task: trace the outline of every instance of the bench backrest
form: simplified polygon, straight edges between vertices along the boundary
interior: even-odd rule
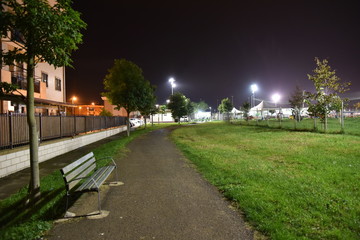
[[[96,168],[96,160],[94,156],[93,152],[91,152],[61,169],[61,173],[65,182],[66,187],[67,191],[69,191],[78,184],[81,180],[81,178],[84,178],[91,172]]]

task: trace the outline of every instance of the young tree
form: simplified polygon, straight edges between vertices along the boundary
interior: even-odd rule
[[[221,113],[226,113],[227,115],[227,120],[231,120],[229,118],[229,113],[233,108],[233,106],[230,100],[228,99],[230,98],[224,98],[226,99],[222,99],[221,103],[218,107],[218,109],[220,112]]]
[[[334,110],[339,111],[341,107],[342,101],[338,94],[349,90],[350,82],[340,82],[340,78],[336,75],[336,71],[331,69],[326,59],[322,60],[322,61],[315,57],[315,60],[317,67],[313,70],[314,74],[312,75],[308,74],[308,78],[313,82],[316,90],[316,92],[314,93],[307,92],[307,103],[309,106],[308,110],[311,115],[320,118],[324,125],[324,131],[328,130],[327,129],[327,117],[330,111]]]
[[[171,111],[172,115],[173,118],[178,120],[179,125],[180,123],[180,118],[187,115],[188,113],[188,101],[186,97],[182,94],[178,92],[170,96],[170,102],[168,103],[168,107]]]
[[[294,118],[296,122],[300,122],[301,120],[301,112],[305,97],[302,90],[301,90],[299,86],[296,86],[295,90],[294,91],[290,97],[289,102],[292,109],[292,111]]]
[[[244,110],[244,115],[243,115],[246,121],[250,120],[249,119],[249,112],[251,107],[249,102],[245,101],[242,106],[243,112]]]
[[[38,135],[35,118],[34,97],[34,71],[37,64],[41,62],[46,62],[56,67],[66,66],[70,66],[72,62],[70,56],[72,51],[77,49],[77,44],[82,43],[82,34],[79,32],[87,26],[80,18],[80,14],[71,8],[72,0],[59,0],[56,4],[52,6],[45,0],[25,0],[21,1],[13,0],[1,0],[1,18],[0,27],[1,35],[11,38],[8,34],[15,31],[22,34],[22,43],[17,44],[13,50],[1,51],[1,64],[13,65],[15,62],[26,65],[27,95],[25,101],[27,109],[27,121],[29,126],[30,154],[30,161],[31,177],[29,187],[29,199],[32,203],[40,194],[39,166],[38,157]]]
[[[140,90],[142,91],[142,95],[141,102],[139,105],[138,109],[140,112],[145,118],[144,117],[145,125],[145,129],[147,126],[146,118],[152,114],[152,113],[156,113],[157,110],[155,105],[156,101],[155,91],[155,87],[151,85],[149,81],[144,81],[143,87]]]
[[[129,122],[130,113],[139,109],[144,103],[143,98],[144,98],[143,94],[148,86],[143,76],[142,71],[138,66],[130,61],[123,59],[115,59],[113,67],[108,70],[108,74],[105,76],[104,83],[104,88],[108,91],[103,93],[119,111],[122,106],[127,112],[127,136],[130,136],[130,120]]]

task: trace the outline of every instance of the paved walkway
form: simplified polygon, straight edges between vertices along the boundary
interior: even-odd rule
[[[54,228],[48,234],[47,239],[105,239],[109,240],[146,239],[208,240],[253,239],[253,232],[247,229],[240,214],[229,207],[229,202],[223,199],[217,189],[209,184],[196,172],[168,138],[169,129],[159,129],[135,140],[128,146],[130,150],[127,156],[118,161],[120,179],[126,185],[113,187],[107,187],[103,194],[102,209],[109,211],[109,216],[99,219],[90,219],[83,217],[56,224]],[[96,211],[96,193],[84,194],[75,210],[82,212],[86,208]]]

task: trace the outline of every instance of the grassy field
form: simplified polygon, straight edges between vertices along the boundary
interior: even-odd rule
[[[18,240],[35,239],[39,239],[45,231],[49,230],[52,226],[53,221],[63,216],[65,205],[65,185],[59,170],[55,172],[41,179],[41,191],[42,199],[36,206],[30,209],[25,207],[24,200],[26,199],[27,191],[27,187],[22,188],[19,192],[6,199],[0,201],[0,240],[11,239]],[[94,154],[98,159],[107,156],[112,156],[116,159],[121,157],[126,151],[126,146],[130,141],[143,134],[156,129],[168,126],[170,124],[157,124],[152,127],[150,123],[147,129],[139,129],[131,134],[129,138],[124,136],[114,141],[105,144],[93,150]],[[108,162],[100,161],[96,163],[100,166],[108,165]],[[72,199],[73,203],[76,199]]]
[[[284,119],[280,122],[276,119],[273,118],[269,120],[250,120],[247,122],[244,120],[234,120],[233,123],[236,124],[255,126],[261,126],[275,128],[292,129],[290,130],[298,129],[296,130],[314,131],[314,119],[309,119],[307,118],[297,123],[293,120],[289,119],[288,118]],[[359,117],[355,118],[345,118],[344,125],[344,130],[345,134],[355,135],[360,136],[360,118]],[[328,118],[328,128],[327,133],[341,133],[341,127],[339,119],[333,118]],[[317,132],[324,132],[324,127],[318,118],[316,121],[317,127]]]
[[[179,128],[173,132],[172,137],[176,143],[189,159],[194,162],[198,169],[209,181],[220,189],[226,197],[234,201],[244,213],[248,221],[257,229],[272,239],[360,239],[360,137],[351,135],[329,134],[290,131],[260,127],[220,123],[208,123],[189,127]]]

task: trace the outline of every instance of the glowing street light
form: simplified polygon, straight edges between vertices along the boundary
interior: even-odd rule
[[[166,103],[169,104],[170,102],[169,98],[168,100],[167,98]]]
[[[75,97],[74,95],[71,99],[72,104],[74,104],[74,103],[77,99],[76,95]]]
[[[279,101],[281,97],[280,95],[276,93],[277,94],[273,94],[272,97],[273,102],[274,100],[275,106],[276,108],[276,106]]]
[[[255,92],[258,91],[258,86],[256,84],[252,84],[251,86],[252,96],[252,103],[251,104],[253,108],[255,105]]]
[[[171,95],[173,95],[173,90],[176,86],[175,82],[174,84],[175,80],[172,76],[169,80],[169,81],[171,85]]]

